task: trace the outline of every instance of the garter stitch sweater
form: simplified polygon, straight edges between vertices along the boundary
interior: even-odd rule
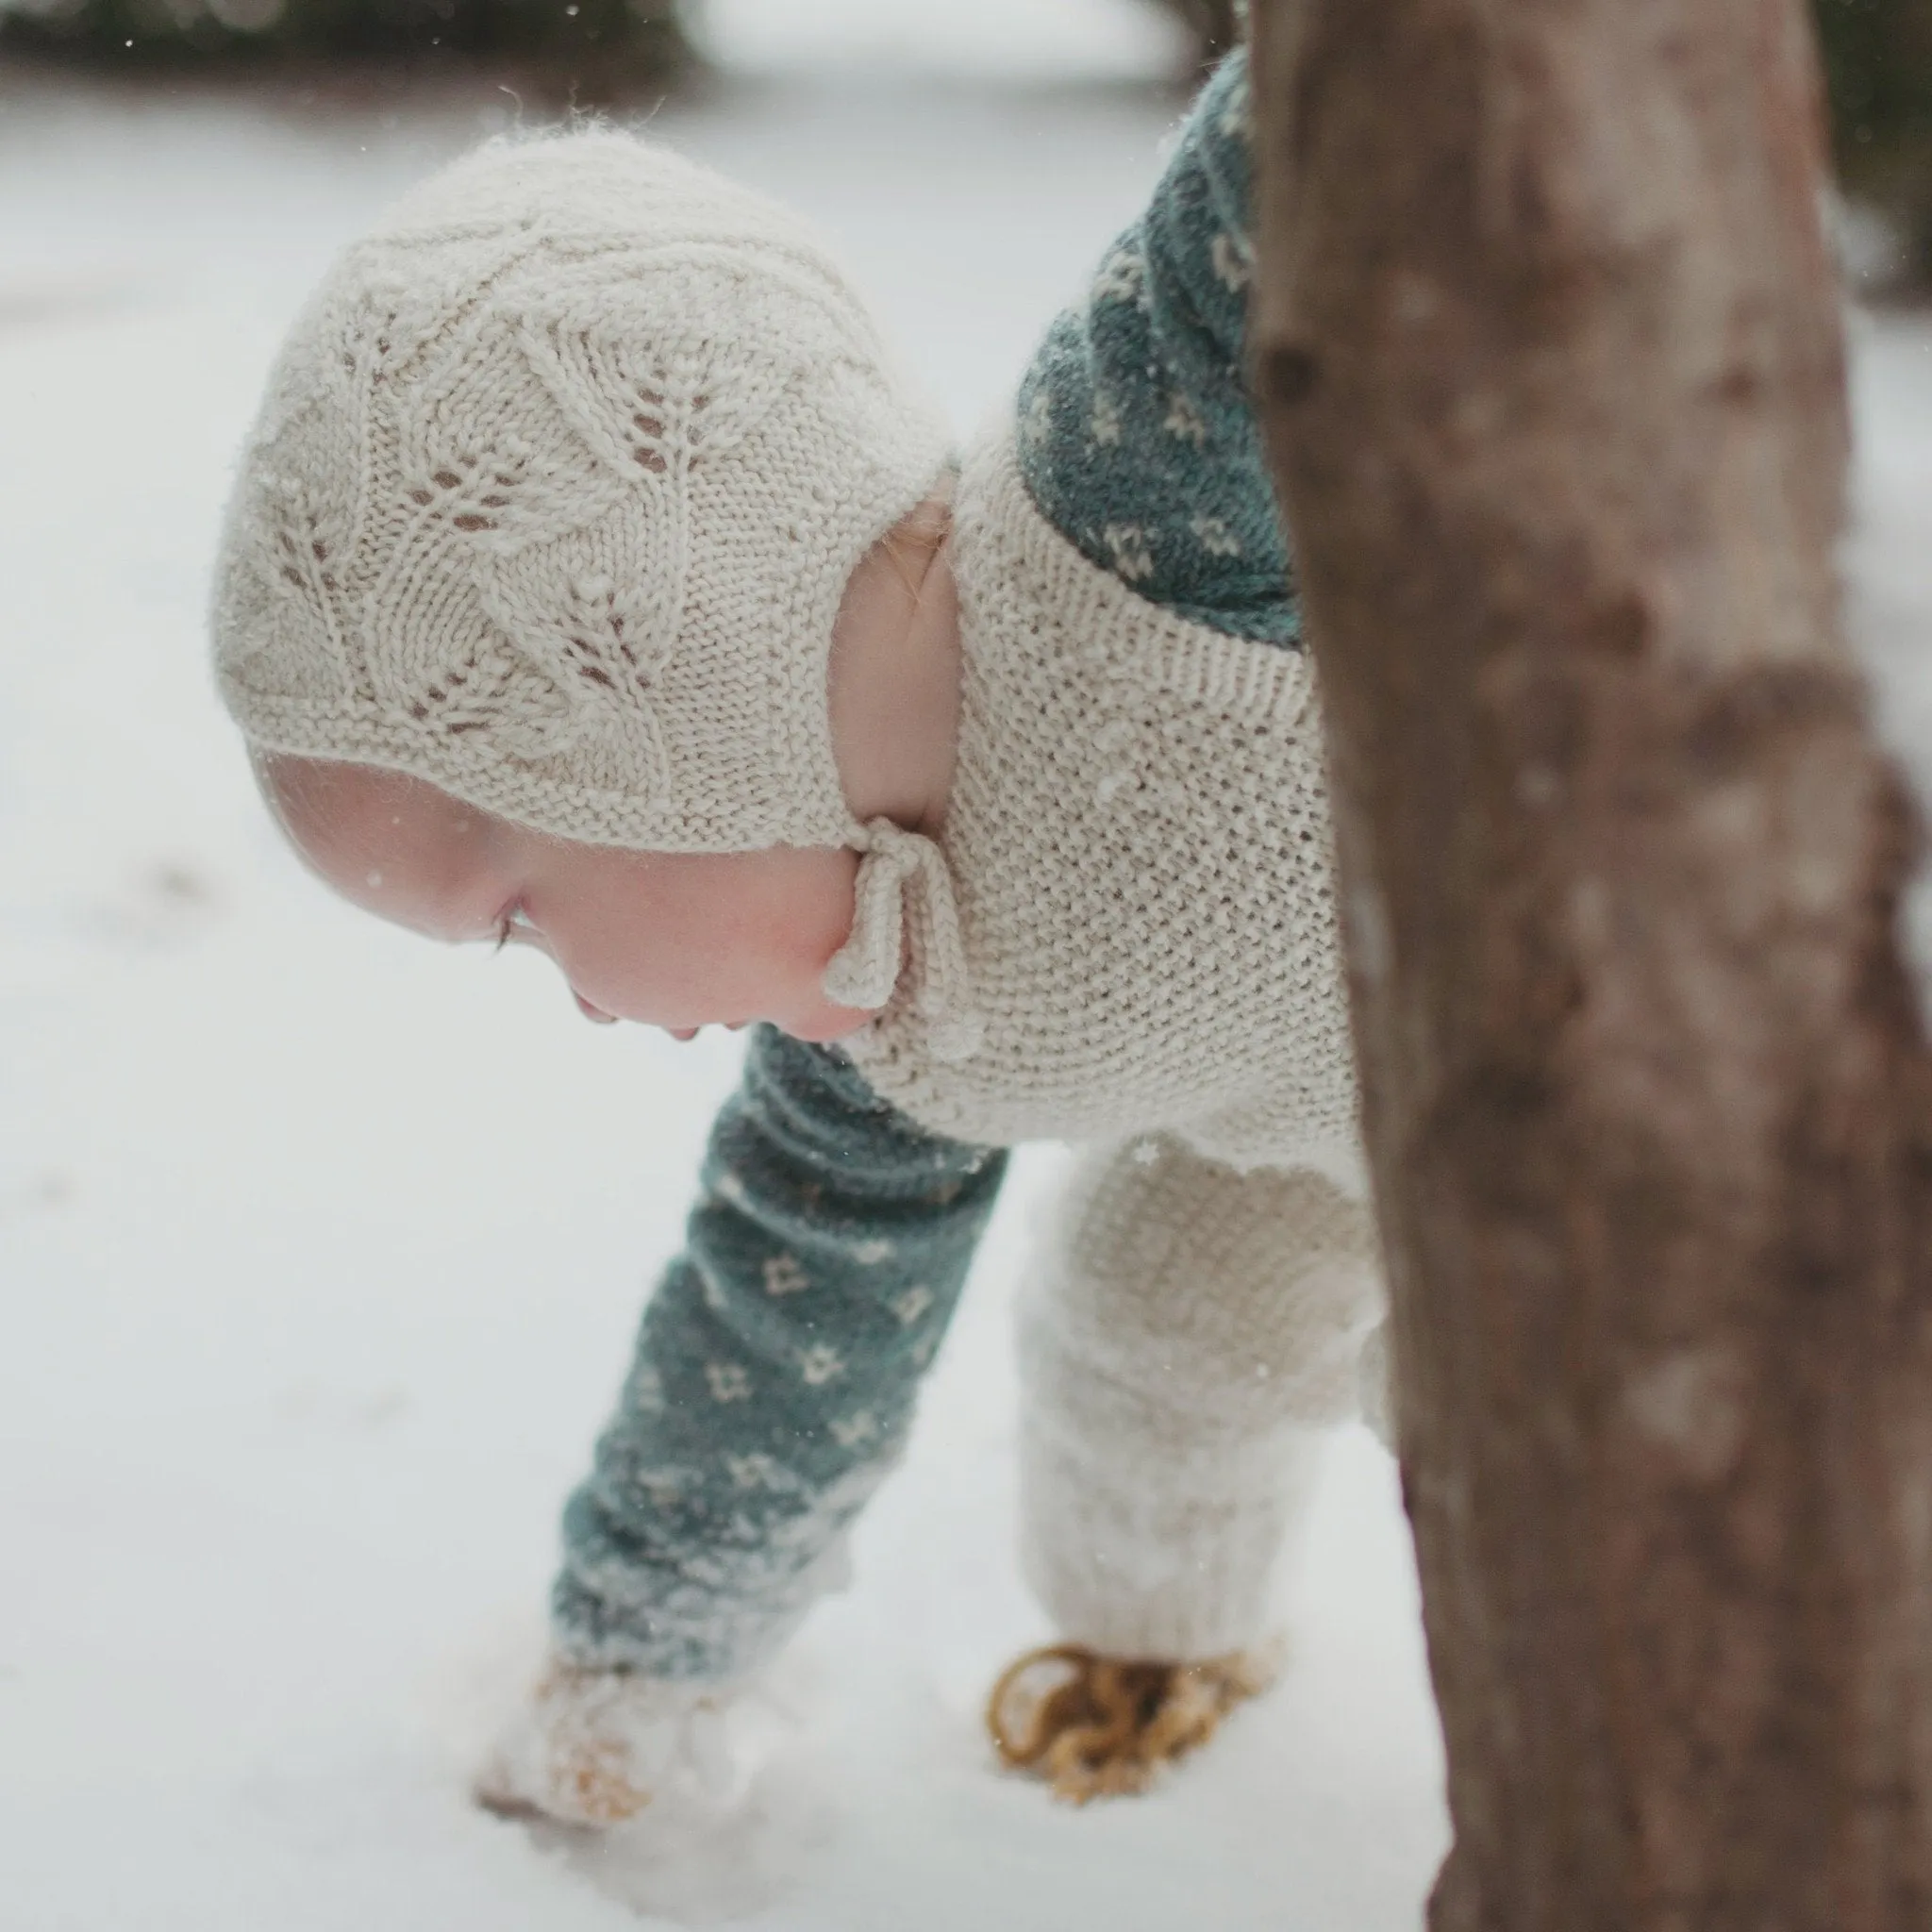
[[[1000,438],[968,461],[957,498],[955,554],[966,664],[957,775],[941,843],[953,876],[979,1045],[964,1058],[935,1046],[921,1004],[924,960],[915,955],[889,1008],[845,1047],[876,1091],[936,1133],[1003,1144],[1046,1137],[1086,1142],[1135,1132],[1171,1131],[1204,1155],[1240,1166],[1313,1167],[1359,1192],[1353,1070],[1333,907],[1320,726],[1308,657],[1211,628],[1153,603],[1077,553],[1033,504],[1010,438]]]
[[[1207,87],[1147,212],[1105,255],[1087,297],[1056,321],[1024,381],[1013,420],[969,458],[956,498],[953,563],[959,589],[964,670],[957,774],[942,840],[962,961],[930,961],[916,944],[886,1013],[846,1047],[877,1091],[936,1132],[997,1144],[1048,1137],[1083,1142],[1161,1128],[1234,1165],[1311,1166],[1359,1192],[1353,1071],[1334,912],[1320,718],[1286,546],[1241,361],[1250,263],[1246,57],[1238,52]]]

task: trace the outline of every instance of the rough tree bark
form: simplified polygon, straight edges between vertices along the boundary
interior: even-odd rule
[[[1894,936],[1894,904],[1914,855],[1913,815],[1866,725],[1860,682],[1839,632],[1834,575],[1846,440],[1838,300],[1818,212],[1824,157],[1813,54],[1801,0],[1260,0],[1256,8],[1262,209],[1256,364],[1324,684],[1365,1122],[1391,1278],[1405,1489],[1416,1537],[1456,1838],[1430,1907],[1437,1932],[1925,1932],[1932,1903],[1932,1066]]]

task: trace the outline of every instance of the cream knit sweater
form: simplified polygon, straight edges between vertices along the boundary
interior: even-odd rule
[[[845,1047],[875,1090],[934,1132],[1002,1145],[1039,1138],[1091,1141],[1160,1130],[1233,1167],[1312,1168],[1354,1194],[1362,1191],[1353,1068],[1335,912],[1319,710],[1308,656],[1214,631],[1145,600],[1082,557],[1033,505],[1008,436],[983,446],[967,464],[957,498],[954,566],[960,592],[964,673],[957,774],[942,842],[956,901],[978,1044],[963,1058],[934,1041],[924,1014],[928,963],[915,948],[887,1011]]]

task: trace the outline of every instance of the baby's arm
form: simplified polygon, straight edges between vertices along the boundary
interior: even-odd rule
[[[478,1788],[487,1804],[586,1824],[608,1823],[640,1807],[659,1777],[676,1777],[693,1707],[741,1686],[787,1640],[819,1594],[841,1582],[844,1532],[905,1447],[919,1382],[939,1346],[1006,1170],[1005,1152],[931,1137],[876,1098],[843,1056],[761,1026],[753,1037],[741,1087],[714,1124],[684,1252],[671,1264],[645,1309],[633,1362],[587,1477],[565,1507],[563,1565],[552,1597],[556,1667]]]
[[[787,1640],[817,1596],[841,1581],[844,1532],[905,1447],[918,1384],[939,1346],[1005,1171],[1004,1152],[932,1137],[876,1098],[842,1056],[762,1026],[753,1037],[741,1086],[714,1123],[684,1251],[669,1267],[645,1309],[633,1362],[587,1477],[564,1511],[564,1559],[552,1600],[556,1666],[478,1786],[486,1804],[585,1824],[608,1824],[639,1808],[659,1783],[686,1775],[697,1707],[741,1687]]]
[[[1120,576],[1142,596],[1216,629],[1271,643],[1292,644],[1300,638],[1299,604],[1242,359],[1251,268],[1248,64],[1245,50],[1235,51],[1202,90],[1146,210],[1108,251],[1084,300],[1058,318],[1028,371],[1018,402],[1021,472],[1040,510],[1091,560]]]
[[[557,1642],[569,1660],[686,1682],[728,1684],[765,1661],[831,1581],[845,1529],[904,1447],[918,1384],[940,1343],[1005,1170],[1003,1153],[931,1137],[874,1097],[843,1057],[761,1026],[752,1041],[741,1091],[725,1105],[713,1129],[684,1254],[673,1262],[645,1310],[634,1363],[588,1476],[565,1510],[565,1560],[553,1601]]]

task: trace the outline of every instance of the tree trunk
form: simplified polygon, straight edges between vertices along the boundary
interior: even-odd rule
[[[1391,1274],[1405,1491],[1415,1531],[1456,1837],[1430,1907],[1437,1932],[1926,1932],[1932,1911],[1932,1074],[1893,917],[1917,841],[1911,810],[1867,727],[1860,679],[1840,636],[1834,574],[1846,439],[1838,298],[1818,213],[1824,157],[1813,53],[1802,0],[1267,0],[1257,7],[1260,223],[1256,366],[1324,687],[1365,1124]]]

